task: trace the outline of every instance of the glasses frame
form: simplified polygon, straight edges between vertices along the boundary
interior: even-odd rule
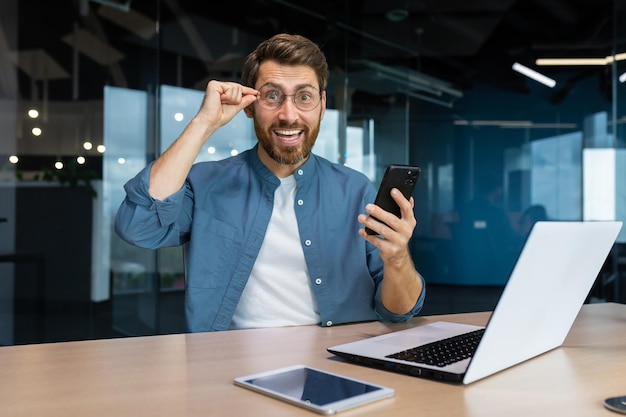
[[[258,88],[259,93],[257,101],[260,106],[267,110],[276,110],[282,107],[287,99],[287,97],[291,97],[291,100],[296,108],[301,111],[306,112],[312,111],[318,107],[322,101],[322,92],[313,86],[309,85],[302,86],[296,90],[294,94],[284,94],[282,89],[270,83],[268,83]],[[298,103],[295,98],[299,91],[305,89],[310,89],[314,90],[317,94],[318,100],[315,106],[308,109],[302,109]],[[267,103],[261,99],[262,95],[260,91],[267,87],[271,88],[274,90],[279,91],[282,96],[282,98],[275,107],[271,107],[266,105]]]

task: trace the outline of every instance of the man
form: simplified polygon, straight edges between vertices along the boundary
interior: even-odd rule
[[[248,328],[316,324],[326,325],[379,319],[393,321],[408,320],[420,311],[424,298],[424,283],[414,266],[407,246],[416,224],[412,204],[397,191],[391,195],[401,208],[401,219],[373,205],[375,190],[365,175],[311,154],[326,107],[327,62],[318,46],[302,36],[279,34],[262,43],[247,57],[242,73],[243,85],[231,82],[209,81],[200,109],[177,140],[156,160],[125,185],[127,195],[116,216],[116,231],[123,239],[137,246],[153,248],[186,244],[186,316],[188,330],[193,332]],[[226,160],[193,164],[198,152],[215,131],[230,121],[241,109],[253,120],[258,143],[254,148]],[[380,236],[367,236],[363,227],[374,229]]]

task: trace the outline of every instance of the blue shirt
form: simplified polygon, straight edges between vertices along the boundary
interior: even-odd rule
[[[148,191],[151,164],[125,184],[126,197],[116,215],[115,230],[122,239],[137,246],[152,249],[186,244],[186,318],[188,330],[192,332],[225,330],[229,328],[233,314],[259,252],[272,213],[274,192],[281,182],[258,158],[257,146],[234,157],[218,161],[195,163],[182,189],[163,201],[153,199]],[[383,265],[378,249],[359,237],[357,216],[375,196],[375,190],[366,175],[313,154],[294,174],[298,185],[294,204],[303,251],[319,312],[322,326],[370,320],[405,321],[417,314],[423,305],[425,290],[410,313],[399,315],[388,311],[382,304],[380,290],[383,277]]]

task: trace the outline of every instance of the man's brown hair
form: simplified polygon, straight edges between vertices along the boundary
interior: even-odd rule
[[[274,61],[282,65],[305,65],[311,67],[315,72],[317,76],[320,91],[323,91],[327,85],[329,74],[326,58],[319,46],[307,38],[299,35],[289,34],[277,34],[263,42],[252,52],[248,55],[244,63],[242,73],[242,78],[243,84],[254,88],[258,77],[259,66],[265,61]]]

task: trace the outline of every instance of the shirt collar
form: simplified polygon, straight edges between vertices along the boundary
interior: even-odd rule
[[[248,152],[248,160],[252,168],[259,177],[277,186],[280,185],[280,181],[261,161],[258,155],[258,143]],[[312,153],[306,162],[295,170],[294,176],[299,184],[303,181],[308,182],[310,178],[314,177],[317,167],[317,156]]]

